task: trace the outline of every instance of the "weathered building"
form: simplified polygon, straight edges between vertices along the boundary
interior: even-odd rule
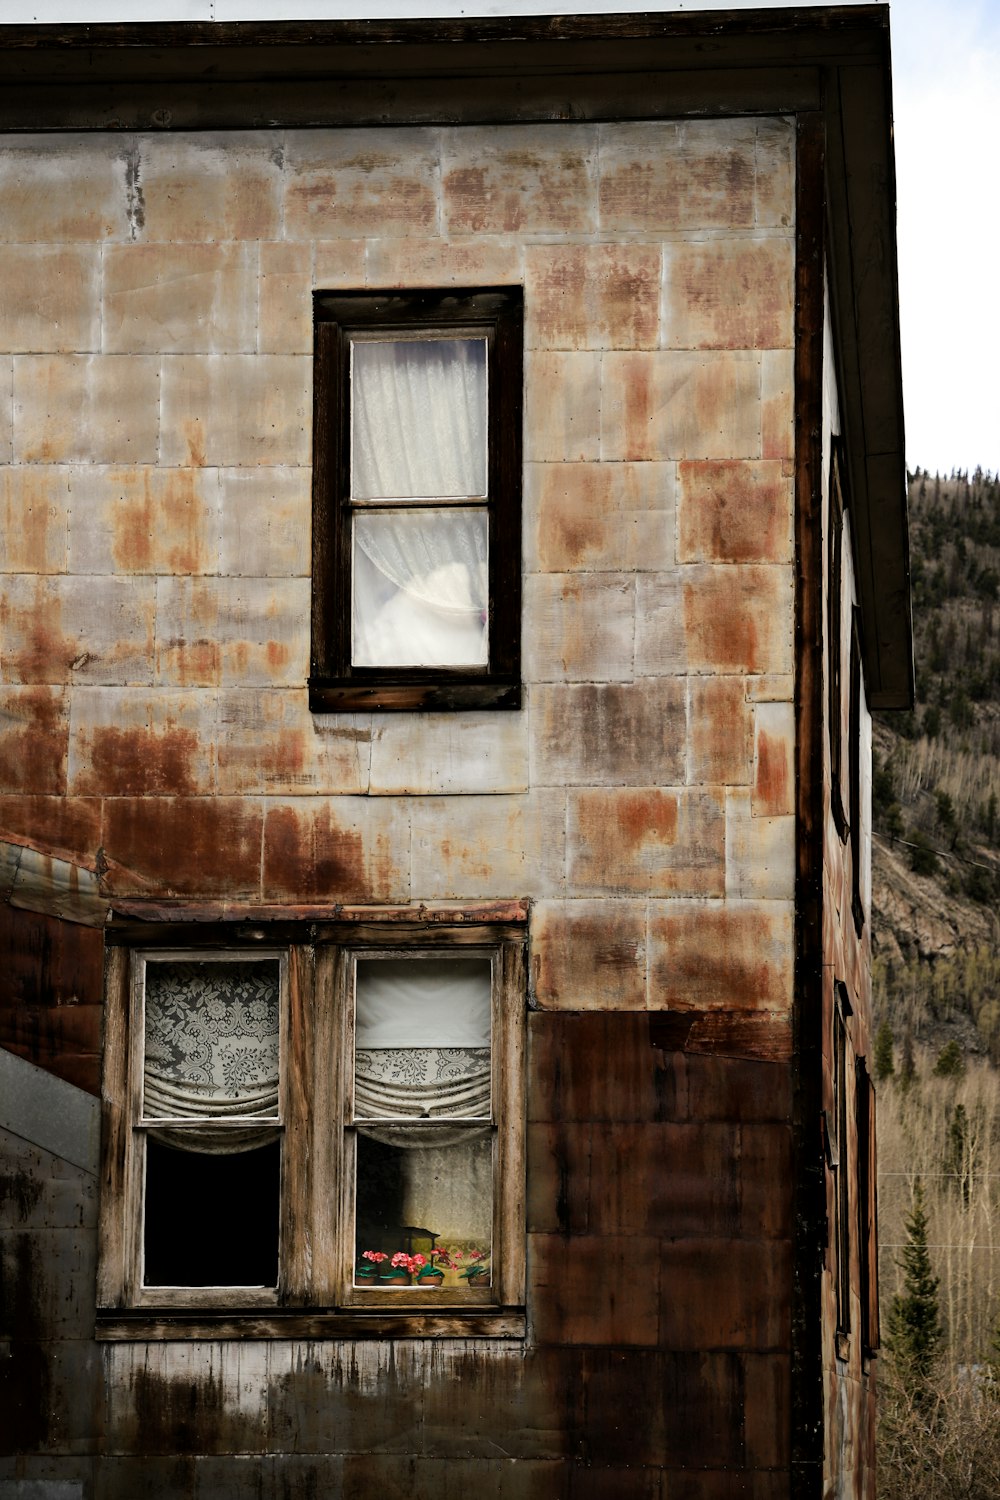
[[[3,953],[0,1077],[4,1178],[0,1496],[130,1500],[137,1495],[684,1500],[872,1495],[874,1251],[869,1014],[870,708],[906,705],[911,688],[886,7],[505,21],[0,29],[0,815]]]

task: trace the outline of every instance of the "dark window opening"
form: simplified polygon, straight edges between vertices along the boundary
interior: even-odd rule
[[[250,1150],[219,1155],[180,1149],[149,1139],[146,1145],[146,1180],[144,1226],[144,1284],[151,1287],[253,1286],[274,1287],[277,1281],[280,1168],[280,1142]]]

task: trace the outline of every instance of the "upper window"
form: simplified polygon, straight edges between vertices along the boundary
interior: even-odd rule
[[[523,1302],[521,1033],[524,1001],[521,933],[496,926],[395,933],[392,945],[339,924],[286,947],[254,950],[194,947],[116,947],[109,963],[105,1098],[111,1128],[105,1138],[100,1305],[126,1321],[124,1330],[102,1314],[104,1331],[132,1332],[141,1313],[176,1329],[178,1319],[212,1313],[313,1317],[320,1332],[339,1317],[354,1328],[359,1310],[404,1314],[407,1334],[422,1331],[412,1314],[496,1315]]]
[[[515,707],[520,703],[520,530],[522,310],[520,290],[315,294],[315,356],[312,664],[309,702],[314,710]]]

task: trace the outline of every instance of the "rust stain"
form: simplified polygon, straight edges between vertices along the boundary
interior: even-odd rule
[[[10,842],[27,845],[41,853],[87,865],[100,838],[100,805],[97,801],[59,795],[33,794],[0,795],[0,838]]]
[[[762,812],[777,815],[791,810],[790,791],[790,769],[785,740],[773,738],[762,728],[758,733],[756,779],[754,791]]]
[[[104,795],[128,795],[196,793],[199,789],[199,777],[195,765],[200,749],[199,737],[194,731],[174,726],[162,730],[131,728],[103,727],[96,729],[81,749],[89,759],[89,769],[76,779],[76,789],[82,793],[100,793]]]
[[[25,611],[14,607],[5,599],[0,599],[0,620],[6,644],[5,663],[8,676],[15,681],[29,683],[64,682],[71,680],[74,665],[81,655],[78,638],[65,635],[61,628],[61,601],[59,595],[48,588],[44,579],[40,578],[35,581],[33,602]]]
[[[267,641],[265,648],[266,661],[269,669],[276,674],[281,672],[287,664],[290,656],[289,648],[283,642]]]
[[[743,669],[749,672],[761,671],[762,654],[757,623],[751,613],[745,608],[740,594],[726,598],[720,589],[707,590],[704,585],[686,584],[684,588],[685,629],[689,639],[697,642],[702,659],[720,668]]]
[[[678,800],[675,794],[659,790],[627,793],[617,800],[616,809],[619,829],[630,846],[635,850],[654,839],[659,845],[676,843],[678,820]]]
[[[188,448],[188,462],[193,468],[204,467],[207,461],[204,425],[201,419],[193,418],[184,422],[183,427],[184,435]]]
[[[112,519],[112,553],[116,567],[125,572],[167,571],[181,574],[198,572],[205,562],[202,541],[203,508],[200,502],[197,472],[190,470],[157,472],[147,469],[141,473],[141,491],[136,494],[136,473],[125,471],[112,477],[123,490],[123,504],[115,510]]]
[[[63,694],[44,687],[38,687],[18,694],[16,701],[16,722],[8,710],[7,724],[0,742],[0,787],[9,792],[61,793],[65,791],[69,725]]]
[[[151,570],[153,556],[156,519],[151,488],[151,476],[148,470],[143,475],[142,495],[138,504],[127,502],[122,506],[116,507],[113,517],[112,553],[116,566],[123,571],[147,572]]]
[[[653,425],[654,398],[652,389],[653,371],[649,358],[635,358],[629,360],[626,367],[627,397],[626,419],[628,456],[639,459],[652,456],[655,447]]]
[[[365,899],[372,894],[361,834],[357,830],[337,828],[326,809],[301,813],[291,807],[278,807],[268,813],[265,826],[264,878],[266,891],[308,900],[312,896],[334,900],[342,896]]]
[[[221,663],[221,650],[217,642],[203,638],[191,641],[180,638],[173,638],[164,642],[158,653],[160,673],[182,686],[216,685],[220,679]]]
[[[109,894],[142,894],[152,887],[159,895],[182,894],[198,895],[258,893],[260,887],[261,806],[246,799],[215,799],[204,797],[144,797],[119,796],[106,799],[104,841],[108,864],[104,879]]]
[[[454,168],[444,176],[444,191],[447,199],[452,200],[452,215],[458,217],[466,230],[481,231],[489,226],[496,217],[492,202],[493,195],[487,181],[487,174],[483,167]]]
[[[175,539],[167,551],[167,564],[172,573],[193,573],[199,571],[203,562],[203,550],[201,543],[203,512],[195,473],[188,471],[166,474],[162,505],[165,535]]]
[[[13,522],[8,499],[8,524],[6,540],[9,550],[32,567],[45,568],[48,558],[51,505],[47,483],[29,469],[23,471],[21,502],[16,513],[16,526]]]
[[[791,1001],[792,973],[789,951],[792,931],[787,913],[769,918],[759,910],[705,909],[691,906],[672,911],[653,921],[651,933],[655,956],[651,976],[658,1003],[683,1010],[717,1007],[722,1010],[760,1012],[775,1008],[786,1014]]]

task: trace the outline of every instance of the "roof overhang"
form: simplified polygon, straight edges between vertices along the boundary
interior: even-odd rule
[[[895,231],[895,194],[888,5],[841,7],[507,18],[269,23],[168,23],[0,27],[0,131],[106,130],[145,131],[647,118],[820,111],[826,122],[827,227],[831,289],[854,524],[869,704],[878,709],[910,705],[913,683]]]

